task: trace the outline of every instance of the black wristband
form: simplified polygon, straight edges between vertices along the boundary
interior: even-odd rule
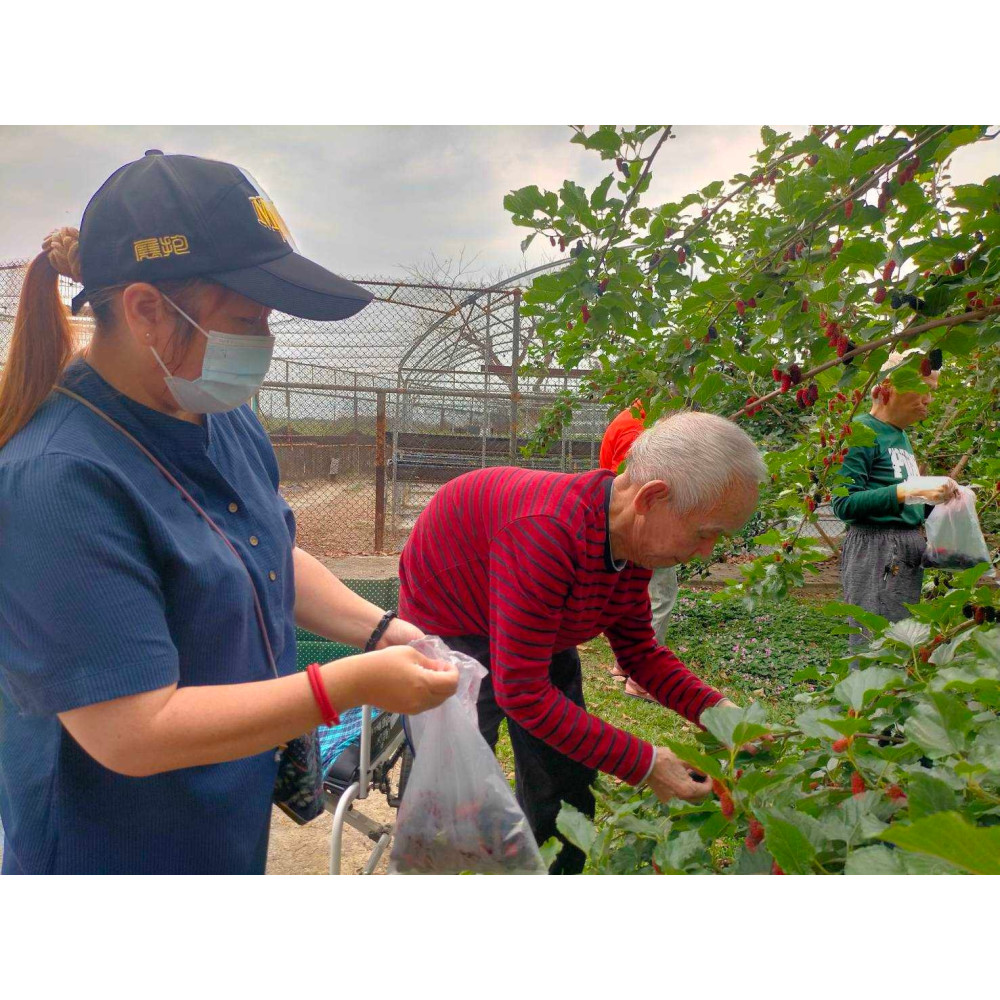
[[[374,650],[386,631],[391,621],[398,616],[394,610],[385,611],[385,613],[376,627],[373,631],[364,648],[364,652],[370,652]]]

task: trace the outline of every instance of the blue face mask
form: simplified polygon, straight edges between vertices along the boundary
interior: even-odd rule
[[[164,371],[166,384],[181,409],[193,413],[217,413],[233,410],[249,400],[259,390],[269,368],[275,342],[274,336],[259,336],[206,331],[166,296],[173,308],[207,338],[201,376],[193,380],[184,379],[171,374],[155,349],[150,346],[158,363]]]

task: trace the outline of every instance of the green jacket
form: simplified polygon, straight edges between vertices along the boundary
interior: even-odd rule
[[[919,527],[925,519],[924,505],[901,505],[896,496],[896,484],[920,473],[912,448],[905,432],[868,414],[862,414],[855,419],[873,430],[877,439],[873,446],[850,447],[842,465],[842,474],[854,481],[846,486],[850,495],[832,498],[832,508],[837,517],[850,524],[868,524],[886,527],[907,528]]]

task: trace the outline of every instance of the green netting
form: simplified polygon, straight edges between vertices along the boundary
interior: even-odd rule
[[[355,654],[360,651],[356,648],[342,643],[330,641],[301,628],[296,628],[296,667],[303,671],[308,664],[313,662],[324,663]],[[396,608],[398,601],[399,583],[397,579],[372,580],[368,579],[355,579],[342,581],[354,592],[382,608]]]
[[[394,609],[398,607],[399,591],[399,582],[397,578],[389,579],[352,579],[343,581],[349,588],[367,600],[385,609]]]

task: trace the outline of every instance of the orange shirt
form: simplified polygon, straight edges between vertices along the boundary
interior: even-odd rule
[[[644,429],[645,411],[641,405],[636,404],[640,418],[633,417],[631,409],[627,409],[618,414],[609,425],[603,437],[599,454],[599,461],[602,468],[617,472],[633,443]]]

